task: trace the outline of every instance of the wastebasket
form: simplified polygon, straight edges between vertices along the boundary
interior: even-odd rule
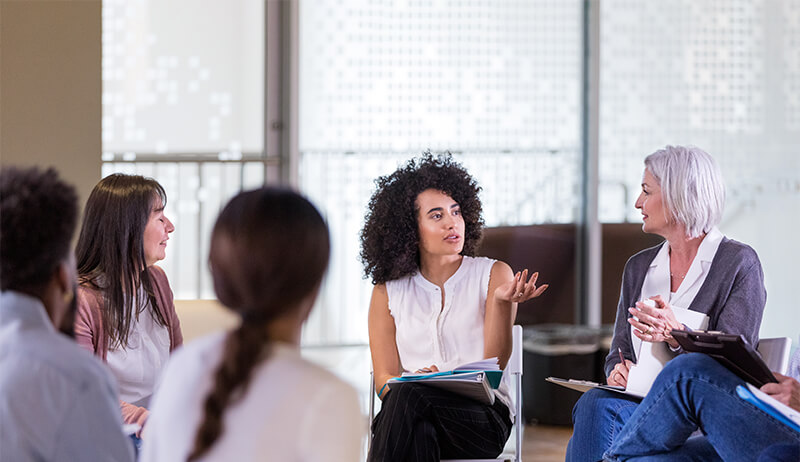
[[[551,425],[572,425],[572,410],[576,401],[581,397],[579,392],[548,382],[544,379],[551,376],[569,379],[569,378],[593,380],[597,374],[596,359],[599,348],[600,330],[596,328],[562,324],[543,324],[523,328],[523,416],[525,421]]]

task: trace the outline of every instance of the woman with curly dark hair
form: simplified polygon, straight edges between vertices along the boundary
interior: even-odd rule
[[[487,405],[437,388],[407,383],[393,389],[386,382],[406,371],[426,372],[450,369],[464,363],[496,357],[501,368],[505,367],[512,350],[511,332],[518,304],[540,295],[548,285],[536,286],[537,272],[528,278],[527,270],[514,274],[506,263],[474,255],[482,234],[482,210],[477,183],[450,155],[435,156],[428,153],[418,160],[411,160],[392,174],[378,179],[376,191],[370,201],[365,225],[361,233],[361,258],[374,285],[369,314],[369,333],[376,390],[383,401],[381,412],[375,417],[369,461],[437,460],[441,458],[494,457],[501,453],[511,429],[512,410],[505,376],[496,394],[495,404]]]

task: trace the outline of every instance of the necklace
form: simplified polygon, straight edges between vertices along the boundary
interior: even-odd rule
[[[685,277],[685,273],[683,276],[672,274],[674,273],[670,272],[670,276],[674,278],[680,279],[684,279]]]

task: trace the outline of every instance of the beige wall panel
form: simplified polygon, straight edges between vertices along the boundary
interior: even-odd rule
[[[72,1],[0,0],[0,165],[32,165],[56,167],[64,178],[77,186],[82,205],[101,174],[101,97],[102,91],[101,68],[101,1],[89,0]]]

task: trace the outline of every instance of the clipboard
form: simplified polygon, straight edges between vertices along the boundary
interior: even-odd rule
[[[670,333],[685,351],[704,353],[715,359],[732,372],[747,382],[759,387],[767,383],[777,383],[778,381],[753,347],[740,335],[698,331],[674,330]]]
[[[597,388],[606,390],[639,398],[644,398],[643,394],[628,390],[623,387],[597,383],[590,381],[571,379],[566,379],[554,377],[547,377],[545,381],[552,383],[583,393],[593,388]]]

